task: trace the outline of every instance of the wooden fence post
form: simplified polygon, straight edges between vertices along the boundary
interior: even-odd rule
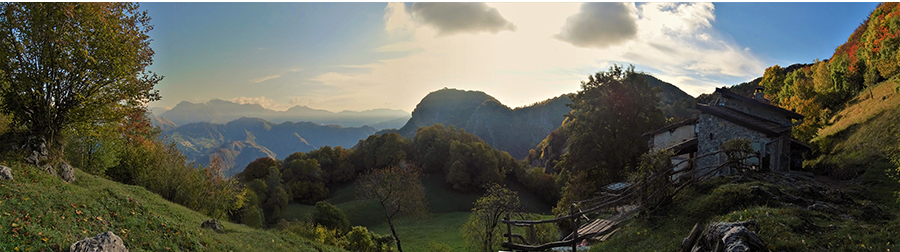
[[[575,203],[573,203],[570,207],[570,214],[572,217],[573,236],[572,251],[572,252],[576,252],[577,250],[577,244],[578,244],[577,240],[579,235],[578,232],[579,227],[578,226],[578,216],[575,215],[576,211]]]
[[[504,219],[506,220],[507,232],[508,243],[512,243],[511,229],[511,225],[509,221],[510,219],[510,212],[507,212],[505,217]]]

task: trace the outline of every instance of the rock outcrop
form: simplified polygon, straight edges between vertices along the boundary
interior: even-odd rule
[[[26,161],[32,164],[36,165],[40,165],[44,161],[48,159],[49,155],[49,150],[44,139],[37,139],[33,137],[29,137],[25,145],[22,146],[23,150],[24,148],[28,154]]]
[[[0,180],[13,180],[13,177],[11,168],[1,165],[0,166]]]
[[[46,142],[43,138],[29,137],[25,144],[21,147],[27,153],[26,162],[37,166],[42,170],[54,176],[60,177],[60,178],[69,183],[74,182],[75,178],[73,167],[64,161],[57,163],[55,167],[50,157],[50,152],[47,146]]]
[[[118,236],[111,232],[107,231],[107,232],[96,235],[98,236],[83,239],[72,244],[69,250],[71,252],[128,252],[128,250],[125,246],[123,240]]]
[[[689,248],[691,252],[709,251],[718,252],[756,252],[769,251],[764,242],[752,231],[747,228],[755,225],[755,221],[750,220],[742,222],[724,222],[714,223],[708,226],[703,234],[697,237],[697,234],[701,232],[699,226],[695,226],[690,235],[684,239],[682,246],[683,251]]]
[[[63,161],[58,164],[59,166],[58,170],[59,172],[58,176],[68,183],[71,183],[75,181],[74,168],[67,162]]]
[[[221,222],[215,219],[209,219],[211,220],[204,221],[201,225],[202,228],[207,228],[212,229],[217,232],[224,232],[224,228]]]

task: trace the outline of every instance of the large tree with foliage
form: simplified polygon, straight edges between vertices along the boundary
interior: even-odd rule
[[[1,3],[0,9],[0,80],[3,84],[0,92],[3,102],[0,109],[12,116],[12,123],[25,129],[29,135],[35,137],[29,144],[35,147],[45,142],[54,150],[59,150],[62,132],[73,124],[113,124],[120,121],[135,110],[143,110],[146,103],[160,98],[154,87],[162,78],[146,70],[152,63],[154,52],[150,47],[150,38],[147,33],[152,29],[147,11],[139,11],[138,3]]]
[[[582,90],[573,96],[572,111],[567,115],[569,150],[563,158],[562,165],[569,177],[565,194],[560,204],[592,195],[596,189],[607,183],[622,180],[628,172],[633,171],[641,154],[646,152],[648,148],[646,139],[641,134],[662,126],[665,121],[663,112],[658,108],[659,100],[657,95],[659,91],[650,87],[646,79],[631,66],[626,69],[614,64],[608,71],[597,73],[581,84]]]
[[[399,166],[393,166],[381,169],[376,169],[362,176],[358,179],[357,194],[360,199],[376,201],[382,207],[384,215],[390,227],[397,246],[398,250],[402,252],[401,242],[397,233],[393,221],[395,217],[401,214],[412,215],[427,213],[427,202],[425,197],[424,188],[419,177],[419,169],[402,161]]]

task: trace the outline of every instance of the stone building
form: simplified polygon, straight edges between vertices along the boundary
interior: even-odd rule
[[[676,153],[673,163],[686,157],[698,157],[695,164],[697,174],[704,174],[715,168],[727,160],[727,156],[723,153],[707,155],[722,150],[722,143],[732,139],[741,138],[749,140],[753,149],[761,157],[745,160],[747,164],[756,166],[763,170],[782,172],[789,171],[792,165],[798,165],[802,160],[801,154],[810,148],[801,142],[791,138],[791,127],[803,122],[803,116],[799,114],[770,104],[762,95],[762,88],[758,87],[754,98],[739,95],[727,89],[717,88],[713,95],[713,101],[708,104],[696,104],[701,113],[698,118],[683,121],[645,134],[645,136],[652,136],[650,143],[651,150],[667,148]],[[721,171],[726,174],[730,171]]]
[[[694,157],[697,151],[697,128],[698,118],[692,118],[677,122],[656,130],[642,134],[646,137],[652,137],[649,141],[650,152],[654,152],[664,148],[673,151],[674,155],[671,159],[672,164],[674,164],[677,171],[687,168],[693,163],[686,161]]]

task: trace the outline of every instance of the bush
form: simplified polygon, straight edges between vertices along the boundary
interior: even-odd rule
[[[318,241],[326,244],[336,246],[356,252],[373,252],[394,251],[392,245],[394,239],[390,236],[382,236],[368,230],[367,228],[359,226],[355,226],[343,236],[340,231],[306,221],[302,221],[296,220],[288,221],[281,219],[276,226],[276,230],[293,233],[305,238]]]
[[[123,142],[119,157],[119,164],[108,169],[105,174],[117,182],[141,186],[152,192],[156,193],[166,199],[215,218],[224,217],[226,213],[234,211],[243,207],[245,201],[243,188],[233,179],[226,179],[221,172],[221,167],[212,166],[208,167],[201,167],[186,161],[186,157],[178,150],[175,144],[159,138],[159,131],[153,131],[146,136],[136,137],[127,137]]]
[[[296,219],[289,221],[282,219],[275,225],[275,229],[279,230],[283,232],[288,232],[296,234],[302,237],[310,240],[315,239],[316,235],[316,226],[312,222],[296,220]]]
[[[64,151],[66,159],[72,165],[88,173],[96,175],[104,175],[107,169],[118,165],[119,161],[119,152],[121,140],[116,136],[110,127],[94,126],[96,127],[78,130],[73,130],[66,135],[66,143]]]
[[[315,240],[325,244],[337,246],[343,248],[349,245],[348,241],[340,234],[338,230],[330,229],[321,225],[316,225],[315,230]]]
[[[349,244],[347,248],[351,251],[370,252],[393,251],[392,242],[392,237],[388,236],[382,236],[367,230],[367,228],[359,226],[354,226],[351,231],[347,233],[346,238]],[[429,251],[450,251],[448,250],[437,250],[429,249]]]
[[[241,224],[256,228],[262,228],[264,221],[264,215],[262,209],[257,205],[251,205],[244,209],[243,210],[239,220]]]
[[[349,221],[342,210],[331,204],[324,201],[320,201],[315,204],[316,210],[314,217],[314,222],[318,225],[322,225],[336,230],[341,231],[342,234],[350,231],[350,225]]]
[[[539,196],[543,203],[553,205],[560,200],[561,188],[556,183],[556,175],[545,173],[544,168],[540,167],[536,167],[526,168],[524,165],[516,169],[516,177],[520,183],[521,183],[530,191]]]

